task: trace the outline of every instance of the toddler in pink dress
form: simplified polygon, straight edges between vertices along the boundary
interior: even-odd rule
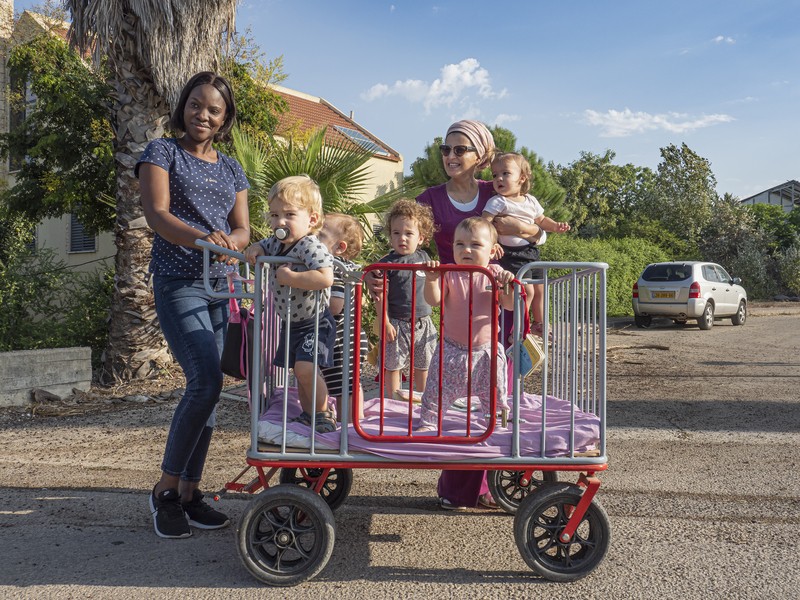
[[[443,342],[437,347],[431,362],[422,401],[418,431],[434,431],[437,427],[440,395],[443,416],[455,401],[468,395],[467,383],[469,378],[471,396],[479,398],[484,414],[489,412],[492,361],[496,359],[496,385],[498,406],[506,406],[506,357],[502,350],[492,354],[491,334],[493,293],[488,276],[482,273],[459,271],[446,272],[443,276],[437,270],[426,273],[424,295],[427,303],[437,307],[443,299]],[[479,217],[471,217],[460,222],[455,231],[452,248],[456,264],[480,266],[489,269],[499,285],[505,288],[500,297],[501,305],[508,310],[513,310],[513,294],[509,285],[515,276],[498,265],[489,263],[497,252],[497,234],[493,225]],[[439,389],[440,367],[440,353],[442,357],[442,385]],[[433,268],[440,266],[438,261],[429,261],[426,266]],[[470,333],[470,294],[472,298],[472,320]],[[469,366],[471,346],[471,372]]]

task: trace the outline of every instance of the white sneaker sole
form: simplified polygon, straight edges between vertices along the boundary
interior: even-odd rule
[[[190,526],[200,529],[207,530],[211,530],[220,529],[226,527],[230,524],[230,519],[219,525],[209,525],[200,523],[193,520],[186,515],[187,520]]]

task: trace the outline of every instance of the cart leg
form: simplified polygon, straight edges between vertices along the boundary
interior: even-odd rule
[[[571,540],[576,530],[598,490],[601,482],[594,474],[581,474],[578,484],[585,488],[580,500],[573,510],[567,523],[560,535],[560,541],[565,543]]]
[[[253,467],[252,465],[248,465],[231,481],[225,484],[224,488],[212,496],[216,502],[223,495],[229,491],[248,493],[252,494],[257,492],[263,488],[265,489],[270,488],[268,482],[278,470],[278,468],[272,468],[265,474],[263,468],[259,466]],[[251,468],[256,468],[257,477],[246,483],[240,483],[240,481]]]

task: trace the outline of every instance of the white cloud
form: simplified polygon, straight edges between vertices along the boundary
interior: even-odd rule
[[[731,45],[736,43],[734,38],[728,36],[718,35],[712,39],[713,42],[719,44],[725,42],[723,43],[729,44]]]
[[[729,104],[747,104],[759,101],[757,97],[749,96],[731,100],[726,103]]]
[[[503,89],[497,92],[492,88],[490,74],[486,69],[481,67],[477,59],[467,58],[456,64],[447,64],[441,68],[439,77],[430,83],[421,80],[411,79],[390,84],[380,83],[374,85],[360,96],[365,100],[372,101],[387,96],[398,95],[413,103],[422,103],[427,114],[433,109],[442,106],[452,107],[454,103],[467,101],[475,95],[482,99],[498,99],[507,96],[507,90]]]
[[[393,4],[389,6],[391,7],[389,8],[390,12],[394,12],[396,9],[395,5]]]
[[[473,103],[470,103],[465,105],[460,106],[457,114],[450,115],[450,121],[453,122],[463,119],[484,121],[483,114],[480,108]]]
[[[584,116],[590,125],[598,126],[602,128],[600,136],[605,137],[627,137],[634,134],[652,130],[662,130],[674,133],[685,133],[714,125],[733,121],[734,117],[724,114],[716,114],[693,117],[684,113],[673,112],[660,114],[651,114],[644,112],[634,112],[626,107],[623,111],[609,110],[605,113],[592,110],[584,110]]]
[[[497,115],[493,121],[495,125],[502,126],[508,123],[519,121],[522,118],[518,115],[515,115],[502,113]]]
[[[378,99],[389,94],[389,88],[387,85],[378,83],[374,85],[369,89],[361,94],[361,96],[364,100],[371,101]]]

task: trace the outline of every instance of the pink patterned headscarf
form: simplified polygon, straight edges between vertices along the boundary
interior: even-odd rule
[[[447,135],[456,132],[461,133],[469,138],[470,142],[476,147],[478,155],[481,159],[478,168],[483,168],[489,161],[494,150],[494,142],[492,134],[484,124],[478,121],[472,120],[461,120],[452,124],[447,131]]]

